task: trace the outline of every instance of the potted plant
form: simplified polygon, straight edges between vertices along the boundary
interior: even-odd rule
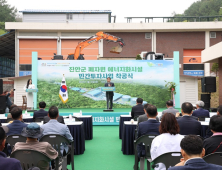
[[[177,85],[176,84],[175,82],[170,82],[164,81],[166,82],[165,86],[170,94],[171,94],[171,100],[175,99],[174,98],[175,93],[176,95],[176,90],[175,90]]]

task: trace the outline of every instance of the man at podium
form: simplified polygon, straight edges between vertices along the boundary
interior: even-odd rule
[[[112,109],[113,104],[113,100],[114,92],[112,91],[106,91],[106,97],[107,105],[107,109]],[[114,87],[114,83],[111,82],[111,78],[109,76],[107,79],[107,83],[105,83],[105,87]],[[109,105],[110,102],[110,107]]]

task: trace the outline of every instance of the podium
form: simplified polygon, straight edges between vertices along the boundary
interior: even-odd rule
[[[101,87],[101,91],[103,91],[103,92],[114,92],[115,91],[115,87]],[[106,111],[106,112],[113,111],[113,109],[109,109],[109,108],[106,109],[102,111]],[[108,99],[109,99],[109,96],[108,96]],[[110,104],[108,103],[108,105]],[[108,94],[108,95],[110,95]]]
[[[34,104],[33,99],[33,93],[38,92],[38,89],[26,89],[27,95],[27,107],[31,108],[31,110],[26,110],[30,112],[35,111],[34,109],[33,111],[34,106],[33,102]]]

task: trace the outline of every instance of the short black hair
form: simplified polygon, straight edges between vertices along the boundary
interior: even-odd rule
[[[43,101],[41,102],[39,102],[39,107],[41,108],[45,108],[46,107],[46,103]]]
[[[219,105],[217,109],[217,110],[221,116],[222,114],[222,105]]]
[[[153,105],[148,105],[147,109],[146,110],[147,114],[151,117],[155,117],[157,114],[157,108]]]
[[[214,131],[217,132],[222,132],[222,116],[220,115],[215,115],[210,118],[209,128]]]
[[[18,107],[14,107],[11,111],[12,118],[15,120],[19,119],[19,118],[22,114],[22,109]]]
[[[151,104],[146,103],[148,104],[144,104],[143,107],[146,111],[147,107]]]
[[[184,137],[181,141],[180,145],[181,147],[186,153],[187,154],[190,156],[193,155],[198,155],[202,153],[203,147],[203,140],[199,137],[195,135],[188,135]]]
[[[170,100],[166,102],[166,105],[169,106],[173,106],[173,102],[174,101]]]
[[[111,81],[111,78],[110,77],[107,77],[107,80],[109,78]]]
[[[49,112],[49,117],[52,119],[56,119],[56,118],[58,115],[58,108],[55,106],[51,106],[49,109],[48,114]]]
[[[136,102],[142,104],[143,103],[143,99],[141,98],[137,98]]]
[[[184,102],[181,107],[181,109],[182,109],[184,113],[191,114],[193,109],[193,105],[192,104],[188,102]]]

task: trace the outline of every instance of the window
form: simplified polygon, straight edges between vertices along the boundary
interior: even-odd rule
[[[145,39],[151,39],[152,37],[152,33],[145,33]]]
[[[210,38],[216,38],[216,32],[210,32]]]
[[[19,70],[22,71],[31,71],[31,65],[19,65]]]
[[[66,14],[66,19],[68,20],[72,20],[73,18],[72,14]]]

